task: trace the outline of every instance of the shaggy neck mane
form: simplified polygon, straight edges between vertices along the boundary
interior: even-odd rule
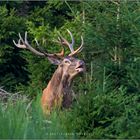
[[[71,81],[70,75],[64,73],[63,70],[64,69],[61,69],[57,68],[57,69],[53,75],[51,80],[50,81],[50,86],[53,92],[54,90],[55,93],[58,92],[57,94],[63,94],[67,93],[68,94],[69,93],[71,88],[71,84],[72,80]],[[60,92],[62,93],[59,93]]]
[[[63,73],[63,70],[58,68],[57,69],[53,75],[51,81],[50,79],[49,85],[50,91],[53,96],[56,100],[60,101],[60,104],[63,106],[61,107],[68,108],[71,106],[72,102],[72,95],[71,84],[72,80],[70,76],[67,74]]]

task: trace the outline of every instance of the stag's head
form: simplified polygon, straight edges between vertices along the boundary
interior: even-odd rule
[[[66,72],[63,74],[68,75],[72,78],[73,78],[77,75],[85,71],[85,64],[83,60],[80,60],[72,56],[68,56],[66,57],[61,60],[60,59],[60,63],[58,67],[60,68],[58,69],[62,69]]]
[[[78,47],[75,51],[73,47],[74,43],[74,39],[72,33],[68,30],[67,30],[71,38],[72,42],[70,43],[64,38],[63,38],[60,33],[57,41],[56,39],[55,42],[60,43],[58,44],[62,45],[62,51],[59,53],[57,53],[51,54],[42,50],[42,49],[38,51],[39,50],[36,50],[28,43],[27,38],[27,32],[25,32],[25,38],[23,39],[19,33],[19,39],[18,43],[14,43],[16,42],[13,40],[14,44],[19,48],[23,48],[27,49],[31,51],[37,55],[45,57],[47,57],[49,61],[53,64],[58,65],[58,69],[63,72],[64,75],[69,75],[71,78],[72,79],[77,75],[85,71],[85,65],[84,61],[79,59],[75,57],[83,48],[83,38],[81,35],[81,43],[80,47]],[[65,48],[66,47],[70,49],[70,53],[66,56],[64,56]],[[35,38],[36,43],[38,47],[40,49],[38,41]]]
[[[74,39],[72,33],[68,30],[67,30],[70,35],[72,42],[70,43],[64,38],[59,34],[58,40],[54,42],[56,42],[59,43],[63,47],[61,52],[62,53],[56,54],[56,57],[49,58],[49,60],[54,64],[59,66],[57,67],[61,70],[63,70],[63,74],[68,75],[72,78],[71,79],[77,75],[85,71],[85,65],[84,61],[79,59],[75,57],[83,48],[83,38],[81,35],[81,43],[80,47],[77,48],[79,49],[74,50],[73,46],[74,44]],[[65,48],[63,46],[65,46],[69,48],[70,49],[70,53],[66,56],[64,56],[64,50]]]

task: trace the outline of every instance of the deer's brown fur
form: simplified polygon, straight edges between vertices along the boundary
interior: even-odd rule
[[[53,75],[51,80],[49,81],[48,85],[43,91],[42,100],[41,98],[42,105],[44,112],[48,111],[49,112],[52,108],[53,107],[57,106],[58,107],[69,107],[71,104],[72,103],[71,84],[70,84],[71,82],[69,78],[69,75],[63,75],[63,69],[60,69],[58,68]]]

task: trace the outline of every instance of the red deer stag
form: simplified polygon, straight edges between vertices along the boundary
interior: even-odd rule
[[[70,43],[64,38],[61,35],[59,36],[57,41],[56,42],[62,45],[62,51],[59,53],[50,54],[50,53],[42,51],[35,50],[28,42],[27,39],[27,32],[25,32],[25,38],[23,39],[19,33],[19,38],[18,43],[15,43],[14,39],[13,42],[18,48],[24,48],[29,50],[35,54],[43,57],[47,57],[50,62],[56,65],[58,65],[58,67],[54,73],[46,88],[43,90],[43,94],[41,99],[42,109],[43,107],[43,112],[49,114],[52,109],[52,108],[56,106],[58,107],[62,107],[66,108],[70,107],[73,98],[72,96],[72,92],[71,85],[74,78],[76,76],[80,73],[84,72],[85,70],[85,65],[84,61],[78,59],[74,57],[76,54],[80,52],[83,48],[83,39],[81,35],[81,44],[79,48],[75,50],[73,48],[74,43],[74,39],[72,33],[68,30],[67,30],[70,35],[71,39],[72,39],[72,43]],[[71,51],[69,55],[68,53],[68,56],[64,57],[64,50],[65,50],[64,46],[67,46],[70,50]],[[36,43],[39,48],[39,45],[37,41],[36,39]]]

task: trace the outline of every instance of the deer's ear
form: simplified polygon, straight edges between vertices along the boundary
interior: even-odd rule
[[[55,57],[49,57],[51,56],[47,57],[50,62],[55,65],[59,65],[60,64],[62,60],[59,60],[59,59]]]

